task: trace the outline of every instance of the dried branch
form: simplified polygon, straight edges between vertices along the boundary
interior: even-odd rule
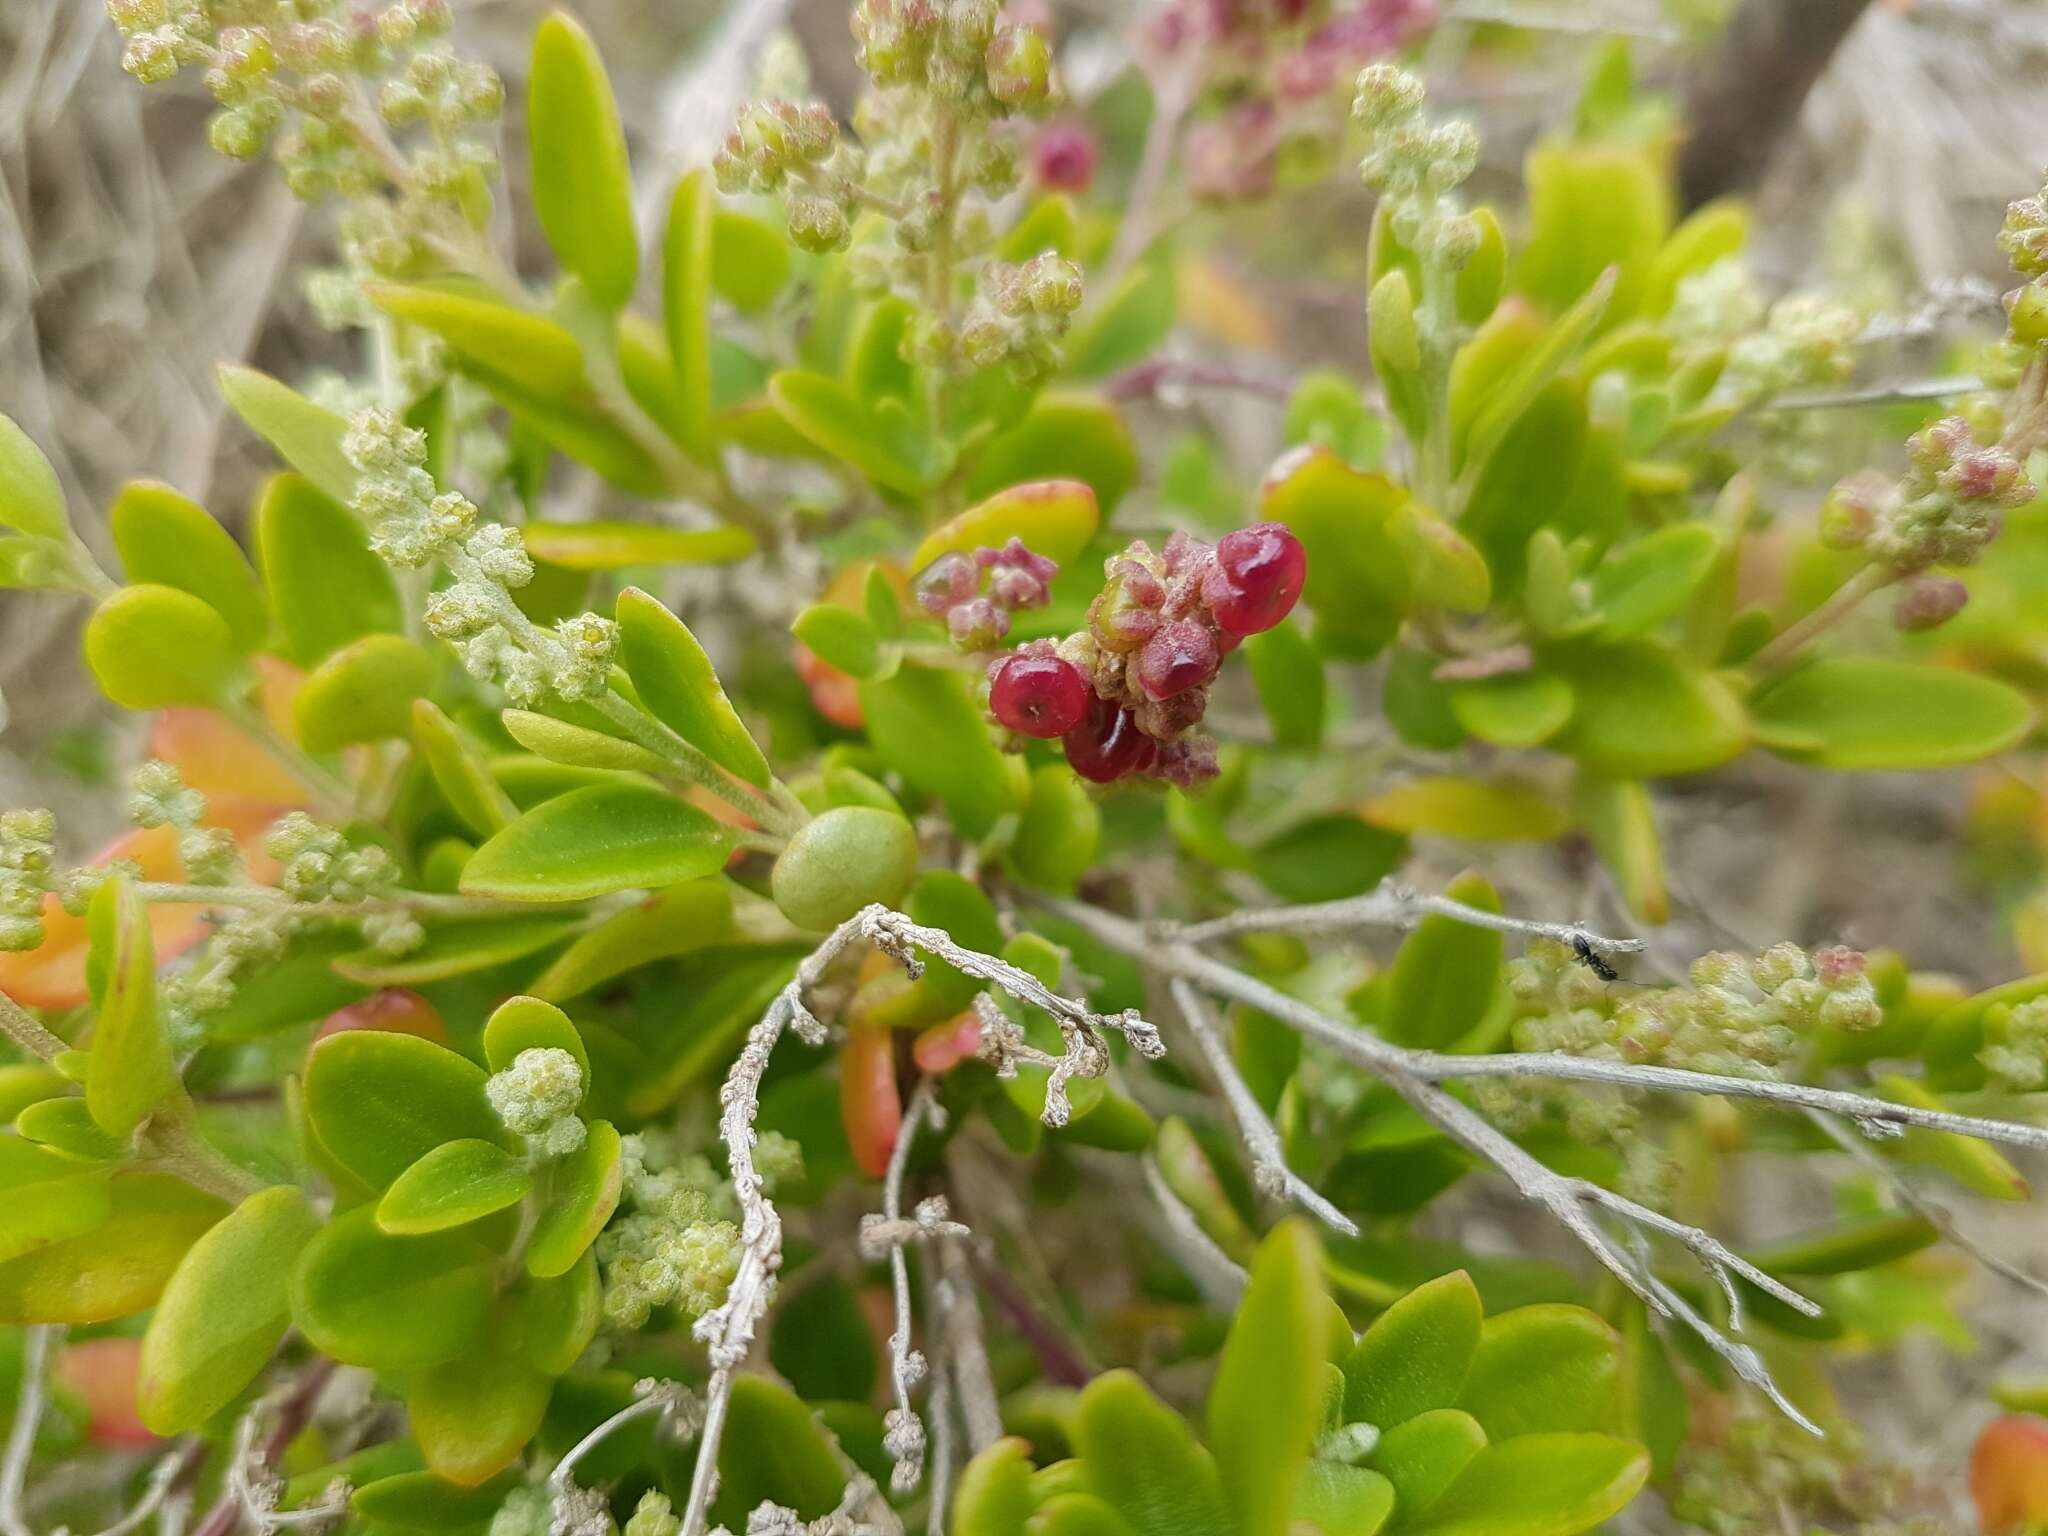
[[[1147,1156],[1143,1164],[1147,1188],[1162,1217],[1167,1242],[1206,1298],[1218,1307],[1232,1307],[1241,1296],[1250,1279],[1246,1270],[1229,1257],[1212,1239],[1169,1186],[1155,1161]]]
[[[967,1434],[969,1455],[976,1454],[1004,1436],[998,1396],[984,1338],[975,1286],[964,1233],[940,1237],[933,1245],[937,1262],[933,1289],[938,1305],[939,1332],[945,1346],[944,1369],[953,1386]]]
[[[1358,1236],[1358,1226],[1286,1166],[1280,1135],[1243,1079],[1199,992],[1184,979],[1175,978],[1170,986],[1176,1005],[1203,1055],[1217,1079],[1251,1157],[1254,1183],[1272,1198],[1295,1201],[1337,1231],[1349,1236]]]
[[[1743,1379],[1765,1393],[1798,1424],[1819,1432],[1779,1391],[1757,1352],[1725,1334],[1661,1280],[1642,1255],[1645,1233],[1656,1233],[1682,1244],[1721,1288],[1728,1301],[1731,1329],[1741,1329],[1739,1279],[1812,1316],[1818,1308],[1702,1230],[1671,1219],[1596,1184],[1555,1173],[1438,1083],[1475,1076],[1541,1077],[1605,1083],[1624,1088],[1743,1097],[1846,1117],[1867,1135],[1895,1135],[1910,1126],[2029,1146],[2048,1147],[2048,1132],[2036,1127],[1914,1108],[1844,1091],[1549,1053],[1455,1056],[1403,1048],[1197,951],[1188,938],[1247,930],[1228,921],[1170,932],[1064,898],[1034,897],[1111,947],[1139,959],[1178,982],[1176,993],[1194,986],[1257,1008],[1380,1078],[1454,1141],[1504,1173],[1525,1197],[1548,1210],[1652,1312],[1688,1326]],[[1349,923],[1331,920],[1333,911],[1385,911],[1384,897],[1299,909],[1307,921],[1292,925],[1285,912],[1256,914],[1256,926],[1326,931]],[[1194,1227],[1150,1164],[1147,1173],[1168,1217]],[[1623,1252],[1593,1218],[1595,1210],[1626,1223],[1632,1252]],[[1529,925],[1513,929],[1559,936],[1560,925]],[[1576,927],[1562,925],[1563,932],[1592,940]],[[1482,914],[1493,927],[1504,920]]]
[[[28,1469],[46,1401],[48,1361],[52,1343],[64,1330],[48,1326],[32,1326],[26,1330],[19,1398],[4,1453],[0,1458],[0,1531],[7,1536],[34,1536],[21,1507]]]
[[[927,1361],[913,1346],[913,1320],[902,1206],[902,1192],[910,1148],[920,1127],[936,1113],[931,1079],[925,1078],[916,1088],[893,1145],[885,1176],[883,1224],[890,1229],[885,1241],[891,1272],[896,1325],[889,1339],[892,1383],[897,1405],[888,1415],[886,1443],[894,1463],[891,1480],[896,1492],[907,1492],[922,1479],[925,1447],[925,1431],[910,1402],[911,1391],[927,1372]],[[869,1248],[879,1228],[863,1223],[862,1248]]]
[[[1156,1030],[1134,1010],[1104,1016],[1052,991],[1028,973],[998,958],[958,945],[950,935],[876,904],[852,916],[799,964],[795,975],[752,1029],[721,1090],[721,1133],[742,1218],[740,1260],[724,1301],[697,1320],[694,1332],[707,1345],[711,1368],[697,1462],[680,1536],[702,1536],[717,1478],[716,1463],[736,1369],[745,1359],[771,1299],[782,1258],[781,1218],[763,1191],[752,1157],[761,1081],[775,1045],[786,1028],[813,1045],[824,1042],[825,1028],[807,1006],[806,997],[840,956],[857,943],[872,943],[896,959],[913,979],[922,974],[919,948],[1053,1016],[1070,1042],[1070,1054],[1099,1072],[1108,1067],[1099,1039],[1104,1030],[1118,1030],[1143,1054],[1155,1057],[1164,1052]],[[898,1249],[892,1265],[901,1265],[902,1224],[898,1159],[905,1155],[914,1127],[906,1122],[892,1157],[897,1203],[884,1218]],[[907,1389],[899,1381],[899,1407],[891,1416],[891,1453],[898,1457],[898,1477],[911,1449]],[[915,1224],[933,1236],[950,1229],[942,1208],[926,1205]],[[899,1335],[908,1346],[907,1275],[899,1281]],[[1045,1118],[1054,1123],[1054,1098],[1049,1088]]]
[[[1159,925],[1162,935],[1186,944],[1202,944],[1250,932],[1281,931],[1307,935],[1338,933],[1365,926],[1410,927],[1427,915],[1437,915],[1507,934],[1550,938],[1575,947],[1581,941],[1597,952],[1613,954],[1641,952],[1645,946],[1641,940],[1600,935],[1578,924],[1549,922],[1505,916],[1444,896],[1418,892],[1389,879],[1362,896],[1330,902],[1268,909],[1245,909],[1211,921],[1188,925]]]

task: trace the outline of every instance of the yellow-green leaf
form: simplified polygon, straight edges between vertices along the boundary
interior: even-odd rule
[[[330,752],[357,743],[411,735],[413,728],[413,704],[432,690],[438,669],[435,659],[419,645],[395,634],[366,635],[332,653],[309,674],[295,696],[293,705],[300,743],[312,752]]]
[[[464,866],[460,882],[463,893],[515,900],[578,900],[625,889],[659,889],[710,874],[721,868],[732,846],[730,832],[702,811],[653,786],[625,781],[590,785],[543,802],[485,842]]]
[[[261,644],[269,628],[268,608],[254,569],[232,537],[211,514],[167,485],[139,480],[124,487],[108,511],[110,529],[129,581],[175,587],[203,600],[225,619],[237,649],[247,651]]]
[[[103,693],[114,703],[131,710],[149,710],[184,705],[206,705],[218,702],[240,670],[234,640],[226,621],[208,603],[173,587],[139,584],[119,589],[101,603],[85,625],[84,656]]]
[[[88,913],[96,1009],[86,1086],[86,1103],[95,1123],[111,1136],[126,1137],[167,1099],[182,1095],[182,1085],[158,1010],[153,947],[147,909],[126,877],[117,875],[105,881],[94,894]]]
[[[596,47],[584,29],[565,12],[551,12],[536,30],[529,81],[528,130],[534,209],[551,246],[566,269],[580,276],[607,308],[621,309],[632,295],[638,276],[638,242],[632,215],[632,189],[626,143],[612,89]]]
[[[628,588],[620,594],[615,610],[620,632],[620,660],[649,712],[718,764],[750,783],[765,787],[771,779],[766,759],[735,711],[702,647],[685,624],[656,599],[638,588]]]
[[[223,363],[216,370],[223,397],[250,428],[272,445],[287,464],[328,497],[345,504],[353,497],[358,475],[340,448],[348,424],[340,415],[317,404],[266,373],[240,365]]]
[[[752,533],[737,527],[685,529],[635,522],[597,520],[577,523],[536,522],[525,525],[521,531],[528,552],[537,559],[578,571],[612,571],[638,566],[733,563],[754,553],[758,542]]]

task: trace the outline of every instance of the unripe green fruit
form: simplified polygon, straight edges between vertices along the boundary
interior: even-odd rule
[[[2020,289],[2010,311],[2010,321],[2013,333],[2022,342],[2034,345],[2048,343],[2048,281],[2037,280]]]
[[[855,805],[833,809],[813,819],[795,834],[774,865],[771,881],[772,896],[783,914],[798,927],[819,931],[830,930],[873,902],[893,906],[902,899],[916,874],[919,852],[915,831],[903,817],[872,807]]]

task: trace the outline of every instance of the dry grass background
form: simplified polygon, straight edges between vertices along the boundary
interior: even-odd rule
[[[291,378],[314,366],[349,366],[299,300],[292,268],[325,253],[325,217],[299,209],[265,166],[226,163],[204,145],[205,103],[195,84],[142,91],[118,70],[118,41],[95,0],[0,0],[0,405],[52,453],[90,542],[105,544],[99,509],[132,476],[166,479],[233,520],[268,460],[222,409],[211,379],[218,359],[248,359]],[[1853,217],[1865,251],[1883,252],[1897,303],[1942,280],[1999,275],[1990,238],[2005,200],[2029,188],[2048,155],[2048,6],[2033,0],[1878,0],[1821,82],[1759,196],[1768,275],[1788,285],[1821,273],[1843,242],[1823,237]],[[1673,859],[1696,919],[1668,940],[1676,948],[1784,936],[1898,944],[1980,980],[1997,979],[2011,960],[1987,913],[1952,877],[1958,789],[1953,780],[1839,780],[1762,768],[1730,775],[1674,815]],[[615,75],[651,208],[680,166],[703,158],[745,86],[749,48],[792,13],[828,94],[843,101],[851,87],[841,0],[575,0]],[[79,842],[110,830],[118,799],[78,781],[76,743],[104,731],[119,763],[136,727],[103,707],[79,676],[74,599],[0,593],[0,683],[13,717],[0,741],[0,804],[53,804]],[[1669,81],[1684,67],[1683,40],[1666,13],[1698,9],[1691,0],[1445,0],[1460,22],[1506,17],[1526,25],[1528,46],[1512,69],[1459,79],[1451,92],[1486,128],[1493,169],[1505,182],[1526,140],[1557,112],[1603,32],[1637,35],[1644,72]],[[1950,1486],[1982,1411],[1981,1383],[1999,1370],[2048,1369],[2041,1300],[1988,1276],[1975,1280],[1981,1352],[1961,1361],[1919,1341],[1849,1381],[1882,1442]],[[1316,353],[1358,360],[1355,331],[1331,326],[1358,298],[1304,284],[1262,290],[1283,335],[1317,336]],[[461,34],[515,79],[543,0],[461,0]],[[1087,45],[1075,71],[1084,90],[1140,0],[1073,0],[1057,9]],[[1995,1217],[1970,1209],[1962,1219],[2007,1254],[2048,1274],[2048,1234],[2030,1211]],[[1775,1183],[1755,1192],[1760,1230],[1779,1230],[1813,1214]],[[1253,219],[1235,243],[1255,271],[1262,233],[1298,245],[1314,228],[1264,229]],[[1464,25],[1446,28],[1428,55],[1440,79],[1457,70]],[[1335,239],[1354,214],[1344,199],[1324,199],[1307,215]],[[504,236],[528,259],[538,242],[508,220]],[[1154,409],[1139,415],[1141,432],[1184,425]],[[1521,890],[1543,890],[1556,876],[1531,870]],[[506,143],[519,143],[516,89]]]

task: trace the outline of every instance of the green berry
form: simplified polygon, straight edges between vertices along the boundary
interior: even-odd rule
[[[825,812],[798,831],[776,861],[770,882],[774,900],[785,916],[798,927],[819,931],[831,930],[871,903],[897,904],[908,889],[916,873],[919,853],[915,831],[903,817],[868,806],[847,806]]]

